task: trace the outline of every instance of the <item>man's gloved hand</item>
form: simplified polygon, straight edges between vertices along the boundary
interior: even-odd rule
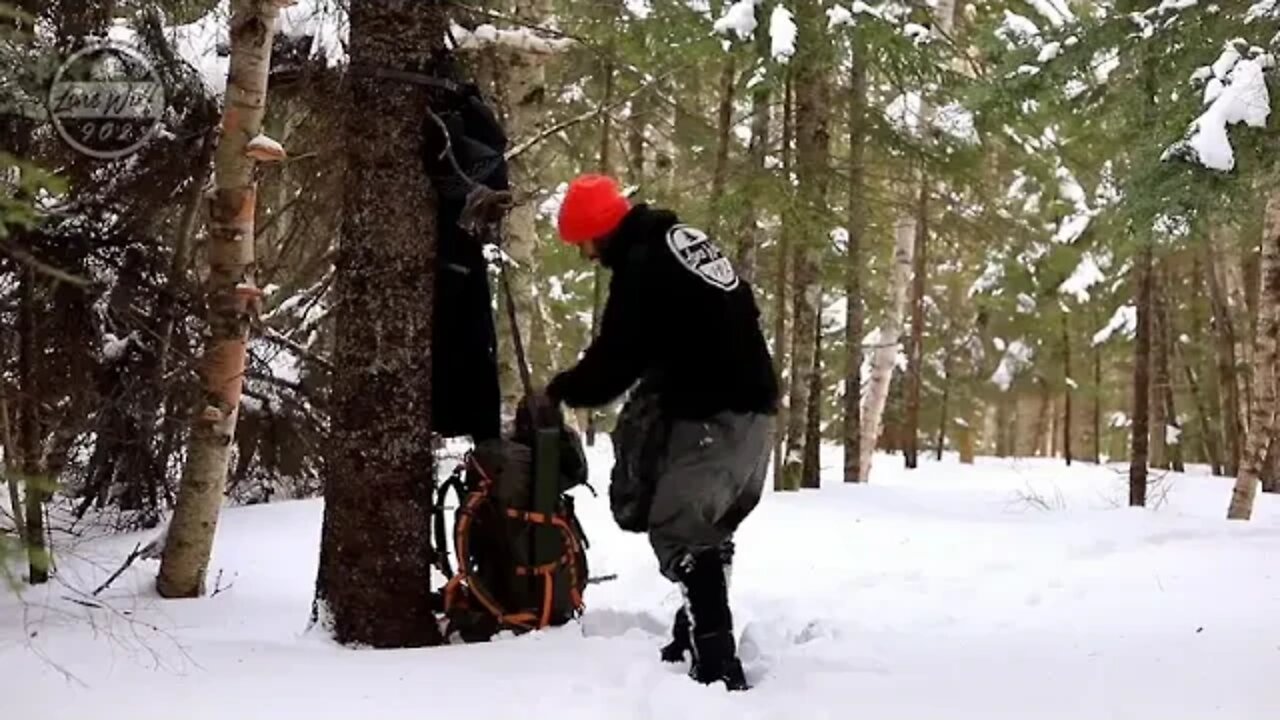
[[[542,392],[552,404],[559,405],[563,403],[563,398],[560,393],[560,381],[563,374],[558,374],[552,378]]]

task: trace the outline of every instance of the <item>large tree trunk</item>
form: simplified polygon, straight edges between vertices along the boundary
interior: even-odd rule
[[[1137,328],[1134,358],[1132,423],[1129,480],[1129,506],[1146,506],[1149,430],[1150,371],[1151,362],[1153,249],[1150,241],[1144,241],[1138,264]]]
[[[712,178],[710,205],[718,224],[714,229],[718,236],[723,215],[717,206],[725,193],[729,169],[729,153],[732,137],[734,97],[736,72],[733,55],[726,55],[719,81],[719,96],[717,114],[717,129],[716,150]]]
[[[1036,378],[1037,385],[1039,389],[1039,399],[1035,425],[1030,452],[1031,456],[1048,456],[1051,451],[1053,432],[1051,421],[1052,415],[1052,394],[1047,379],[1041,376]]]
[[[1101,356],[1101,349],[1100,344],[1095,344],[1092,351],[1093,359],[1093,390],[1094,394],[1092,423],[1093,427],[1093,463],[1097,465],[1101,464],[1101,451],[1103,439],[1102,420],[1102,410],[1103,394]],[[1095,317],[1095,326],[1098,324]]]
[[[804,457],[802,475],[802,487],[815,490],[821,486],[820,471],[820,447],[821,443],[822,393],[824,385],[822,347],[822,322],[820,313],[815,319],[814,326],[815,337],[812,373],[810,377],[810,384],[806,419]]]
[[[1274,436],[1276,409],[1276,373],[1280,355],[1277,351],[1277,344],[1280,339],[1280,192],[1273,190],[1267,201],[1260,267],[1261,274],[1259,306],[1254,345],[1252,372],[1253,402],[1246,449],[1228,509],[1228,519],[1250,520],[1257,490]]]
[[[927,263],[928,227],[928,204],[930,181],[929,175],[922,165],[918,170],[914,223],[915,244],[913,255],[911,298],[911,332],[907,355],[906,394],[904,462],[906,468],[913,469],[918,466],[919,425],[923,364],[924,312],[924,300],[928,269]],[[936,4],[934,15],[938,30],[945,36],[950,36],[954,25],[955,0],[941,0]],[[934,109],[927,101],[922,101],[919,116],[921,138],[924,143],[931,143],[932,133],[931,126]]]
[[[928,193],[928,178],[922,171],[909,190],[918,201],[911,211],[897,218],[895,229],[894,273],[891,277],[889,289],[889,307],[881,327],[879,348],[875,351],[871,375],[871,385],[863,407],[860,473],[864,482],[869,479],[872,454],[883,420],[883,410],[887,396],[900,335],[908,281],[916,275],[920,278],[913,283],[922,301],[926,269],[922,260],[913,267],[916,247],[923,247],[925,228],[920,224],[926,209],[924,201]],[[906,460],[908,467],[915,467],[918,429],[918,388],[912,375],[907,395]],[[939,0],[934,11],[938,29],[943,35],[950,35],[954,24],[955,0]],[[922,102],[918,120],[922,137],[928,138],[933,110],[927,102]],[[914,329],[910,351],[915,351],[915,333]],[[913,363],[914,352],[908,352],[908,362]],[[899,272],[906,273],[899,288]],[[921,321],[915,324],[921,326],[923,314],[921,305]]]
[[[751,136],[748,148],[749,170],[755,178],[765,178],[767,174],[766,161],[769,149],[770,115],[770,84],[760,81],[751,91]],[[758,251],[763,242],[763,231],[759,226],[759,216],[756,203],[752,202],[747,210],[742,213],[742,225],[738,228],[739,238],[737,263],[739,273],[747,282],[754,282],[757,273]],[[766,23],[758,23],[755,33],[756,50],[761,61],[768,57],[771,41]]]
[[[1215,263],[1214,267],[1224,294],[1226,310],[1232,320],[1234,343],[1234,355],[1239,365],[1235,373],[1239,403],[1240,424],[1244,435],[1248,435],[1253,396],[1252,375],[1243,369],[1253,367],[1254,346],[1251,341],[1256,331],[1256,325],[1250,317],[1250,306],[1243,276],[1245,271],[1235,230],[1223,228],[1225,232],[1214,233],[1210,235]]]
[[[1226,470],[1232,476],[1238,475],[1241,459],[1244,428],[1240,420],[1240,398],[1239,385],[1236,378],[1236,342],[1233,322],[1216,266],[1219,262],[1216,258],[1212,247],[1204,254],[1207,261],[1204,271],[1209,289],[1213,313],[1221,424],[1226,450]],[[1211,225],[1210,232],[1211,237],[1218,231]]]
[[[799,36],[797,56],[794,61],[796,77],[796,134],[797,176],[799,184],[802,241],[794,249],[794,320],[790,415],[784,474],[784,488],[789,489],[818,485],[818,469],[810,461],[814,453],[805,449],[818,438],[808,438],[810,403],[820,403],[820,397],[813,392],[818,356],[817,350],[822,288],[820,265],[827,240],[825,227],[829,142],[828,120],[829,116],[829,44],[825,39],[824,17],[819,3],[811,1],[796,5],[796,18]]]
[[[1158,329],[1155,338],[1157,351],[1155,355],[1156,395],[1152,400],[1161,408],[1159,437],[1164,456],[1160,468],[1184,471],[1181,444],[1182,430],[1177,413],[1171,365],[1171,357],[1176,340],[1174,323],[1169,308],[1172,295],[1169,270],[1166,266],[1160,273],[1160,291],[1155,298],[1154,318]]]
[[[890,275],[886,313],[880,325],[873,355],[868,388],[862,408],[859,472],[861,482],[869,481],[872,457],[880,432],[898,350],[912,264],[912,252],[915,239],[915,224],[913,219],[900,217],[895,228],[895,243]]]
[[[1171,390],[1168,372],[1167,347],[1164,340],[1166,334],[1165,321],[1160,310],[1166,290],[1163,280],[1163,261],[1160,266],[1152,269],[1151,328],[1152,337],[1151,390],[1150,404],[1151,418],[1149,433],[1150,466],[1161,469],[1169,469],[1167,450],[1169,420],[1165,394]]]
[[[1194,357],[1179,341],[1172,344],[1175,361],[1181,366],[1197,409],[1198,423],[1201,430],[1201,446],[1215,476],[1225,475],[1225,464],[1221,434],[1214,423],[1216,409],[1220,407],[1215,384],[1201,382],[1206,372],[1204,365],[1206,356],[1212,356],[1214,349],[1200,344],[1194,345]],[[1190,293],[1193,299],[1189,302],[1190,328],[1194,337],[1207,338],[1212,332],[1204,310],[1206,293],[1204,283],[1204,274],[1198,252],[1192,252],[1191,257]]]
[[[1188,383],[1192,397],[1196,405],[1197,413],[1200,429],[1202,450],[1211,467],[1211,473],[1216,476],[1223,475],[1223,466],[1221,448],[1218,442],[1218,434],[1214,432],[1206,406],[1203,400],[1200,385],[1192,368],[1179,354],[1184,373]]]
[[[259,134],[264,113],[271,52],[279,10],[275,0],[233,0],[230,24],[231,53],[221,138],[215,154],[215,194],[211,205],[207,292],[209,335],[202,360],[204,393],[191,424],[188,459],[168,533],[156,586],[162,597],[193,597],[203,594],[205,576],[212,549],[227,473],[229,452],[235,432],[245,368],[250,318],[256,311],[259,296],[254,275],[255,160],[248,154],[249,142]]]
[[[4,383],[0,381],[0,448],[4,453],[4,462],[0,464],[0,475],[6,479],[9,497],[14,523],[14,531],[19,542],[25,545],[26,529],[25,513],[19,485],[19,469],[16,462],[17,454],[14,444]]]
[[[928,182],[927,173],[922,171],[918,197],[917,201],[911,296],[911,329],[906,380],[908,384],[906,404],[904,463],[906,468],[915,469],[918,465],[919,418],[921,395],[923,349],[924,299],[927,268],[926,255],[928,232],[927,216]]]
[[[949,413],[950,409],[950,395],[952,379],[951,374],[952,363],[950,349],[943,358],[943,392],[940,404],[940,416],[936,438],[935,449],[935,461],[942,462],[946,443],[947,431],[950,419]]]
[[[776,258],[775,323],[775,355],[780,376],[788,381],[793,377],[795,366],[789,332],[795,333],[787,321],[789,302],[794,293],[789,281],[792,262],[790,221],[794,215],[788,209],[784,209],[782,226],[779,230],[779,239]],[[778,419],[778,426],[785,430],[776,434],[774,460],[774,490],[785,490],[785,470],[787,463],[784,453],[789,441],[793,411],[789,384],[784,390],[785,396]],[[783,113],[782,154],[783,177],[790,179],[792,170],[792,144],[794,136],[794,95],[789,67],[784,84]]]
[[[48,482],[42,462],[42,434],[41,401],[43,390],[39,381],[37,325],[36,320],[36,272],[28,268],[22,274],[19,284],[18,334],[19,430],[20,471],[25,485],[25,536],[29,568],[29,581],[31,585],[43,584],[49,580],[50,554],[46,544],[44,521],[44,507]]]
[[[431,423],[431,308],[434,302],[434,267],[438,231],[435,218],[437,198],[422,166],[423,110],[434,99],[423,86],[356,75],[350,79],[352,110],[346,120],[347,178],[334,304],[337,309],[331,433],[324,488],[325,502],[315,614],[339,642],[381,647],[405,647],[437,644],[440,639],[430,599],[432,485],[434,470]],[[386,3],[375,0],[352,0],[350,15],[350,49],[352,65],[430,72],[441,51],[447,22],[443,2]]]
[[[1064,313],[1062,337],[1063,347],[1064,397],[1064,414],[1062,438],[1062,447],[1063,455],[1066,465],[1069,466],[1073,463],[1072,434],[1074,382],[1072,377],[1071,354],[1070,315]]]
[[[846,222],[848,235],[846,252],[845,283],[847,314],[843,433],[844,443],[844,482],[857,483],[865,477],[860,470],[862,433],[861,401],[864,319],[864,308],[862,294],[862,248],[866,227],[865,155],[867,130],[866,123],[866,100],[867,86],[866,57],[859,32],[855,30],[849,82],[849,144],[847,214]]]

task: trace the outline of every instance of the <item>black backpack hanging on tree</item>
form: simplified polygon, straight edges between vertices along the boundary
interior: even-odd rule
[[[581,614],[588,577],[587,542],[568,491],[587,482],[587,464],[580,440],[557,407],[548,406],[533,389],[522,341],[518,334],[512,337],[525,394],[519,403],[513,436],[501,437],[496,345],[483,245],[499,243],[501,222],[511,205],[505,153],[508,141],[491,109],[486,106],[474,85],[443,82],[438,86],[425,120],[425,159],[427,171],[439,195],[439,257],[434,335],[433,412],[445,413],[437,431],[442,436],[470,435],[476,445],[436,493],[433,522],[436,566],[449,581],[439,596],[446,636],[468,641],[484,641],[500,630],[524,631],[562,624]],[[511,327],[519,327],[503,263],[498,263]],[[446,530],[446,502],[451,491],[457,498],[452,534]],[[451,543],[456,567],[448,560]]]

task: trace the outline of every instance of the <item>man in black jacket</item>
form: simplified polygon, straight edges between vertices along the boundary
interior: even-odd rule
[[[624,472],[623,457],[637,453],[636,447],[615,447],[619,460],[611,482],[645,485],[639,527],[626,529],[646,529],[663,575],[680,584],[686,602],[676,616],[672,641],[662,652],[663,660],[679,661],[687,649],[694,655],[690,675],[703,684],[724,681],[731,690],[748,688],[736,652],[727,594],[733,532],[761,500],[778,400],[778,385],[752,290],[704,232],[681,222],[674,213],[643,205],[631,206],[611,178],[588,174],[571,183],[558,220],[561,237],[613,272],[598,334],[575,367],[556,376],[545,390],[549,399],[575,408],[604,406],[638,384],[619,422],[622,427],[631,408],[643,407],[637,392],[653,398],[660,421],[644,432],[659,437],[627,438],[627,443],[656,449],[643,461],[643,472]]]

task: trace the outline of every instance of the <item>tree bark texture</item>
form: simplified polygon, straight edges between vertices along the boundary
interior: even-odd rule
[[[1259,294],[1257,328],[1254,338],[1252,381],[1254,396],[1246,448],[1228,510],[1228,519],[1247,520],[1251,518],[1256,495],[1274,437],[1277,400],[1276,391],[1276,373],[1280,355],[1277,351],[1277,343],[1280,338],[1280,193],[1273,189],[1267,200],[1260,266],[1261,277]]]
[[[748,147],[748,165],[756,178],[767,177],[766,162],[770,140],[770,85],[761,81],[751,91],[751,136]],[[754,282],[757,273],[758,251],[764,240],[764,232],[759,226],[759,213],[753,201],[747,210],[742,213],[743,225],[739,230],[739,241],[737,257],[738,273],[748,282]],[[755,33],[756,50],[761,62],[765,62],[770,50],[771,41],[766,23],[758,23]]]
[[[1226,451],[1226,470],[1232,477],[1238,474],[1241,460],[1244,428],[1240,420],[1240,394],[1236,374],[1237,357],[1234,325],[1216,265],[1220,262],[1216,258],[1211,246],[1205,257],[1207,261],[1204,270],[1210,293],[1213,315],[1220,409],[1221,425]],[[1210,227],[1211,236],[1218,231]]]
[[[1224,232],[1211,234],[1210,238],[1214,243],[1213,250],[1216,271],[1224,294],[1227,311],[1232,321],[1235,357],[1238,364],[1235,375],[1239,400],[1240,423],[1244,434],[1248,435],[1253,396],[1252,375],[1246,369],[1253,367],[1253,358],[1255,326],[1249,313],[1250,306],[1243,277],[1244,267],[1238,242],[1234,230],[1229,229]]]
[[[1052,395],[1049,384],[1046,378],[1041,376],[1036,378],[1036,383],[1039,390],[1037,408],[1035,428],[1033,434],[1031,452],[1032,456],[1048,456],[1051,452],[1053,432],[1051,421],[1052,417]]]
[[[381,647],[408,647],[437,644],[440,639],[430,600],[432,483],[434,470],[431,424],[431,324],[437,232],[435,217],[437,199],[422,162],[424,109],[438,99],[422,86],[355,75],[350,79],[351,101],[346,120],[347,176],[334,296],[336,305],[332,433],[324,482],[325,502],[315,614],[339,642]],[[441,50],[447,20],[444,2],[353,0],[350,14],[351,64],[431,73]]]
[[[827,76],[830,47],[825,38],[825,18],[818,2],[805,2],[796,6],[796,19],[799,36],[794,67],[796,75],[796,158],[800,213],[801,241],[794,246],[794,321],[790,411],[784,474],[784,489],[797,489],[803,486],[817,487],[819,470],[812,461],[813,452],[805,449],[818,439],[807,436],[810,403],[820,404],[821,398],[815,393],[814,376],[817,365],[820,311],[822,292],[820,269],[829,226],[826,210],[826,194],[829,181],[828,163],[829,145],[829,81]]]
[[[1101,351],[1100,345],[1094,345],[1092,353],[1093,357],[1093,388],[1094,392],[1092,420],[1093,428],[1093,463],[1097,465],[1101,464],[1101,451],[1103,439],[1102,418],[1103,387],[1102,382]]]
[[[868,388],[862,408],[859,472],[862,483],[869,481],[872,457],[881,428],[902,331],[902,324],[912,267],[912,253],[915,240],[915,223],[913,218],[900,218],[895,227],[895,244],[889,286],[886,313],[879,327],[878,339],[874,350]]]
[[[1154,317],[1158,331],[1155,336],[1156,349],[1155,368],[1157,394],[1152,400],[1160,406],[1162,425],[1158,434],[1164,454],[1163,463],[1158,467],[1184,472],[1182,450],[1182,428],[1178,418],[1171,365],[1171,358],[1177,339],[1172,316],[1169,309],[1172,291],[1168,266],[1161,267],[1159,284],[1160,292],[1155,295]],[[1175,437],[1170,440],[1170,429]]]
[[[924,299],[928,270],[927,262],[928,226],[928,202],[931,180],[922,165],[917,171],[916,200],[914,210],[915,219],[911,299],[911,332],[907,355],[906,394],[904,452],[905,468],[914,469],[918,466],[920,424],[919,420],[923,369]],[[954,25],[955,0],[939,0],[933,12],[938,31],[945,36],[950,36]],[[932,121],[934,109],[927,101],[922,101],[919,120],[922,143],[933,143]]]
[[[821,487],[820,468],[821,424],[823,402],[821,393],[826,384],[823,377],[822,332],[822,322],[820,312],[813,322],[815,336],[812,372],[810,378],[809,400],[807,408],[803,467],[802,474],[802,487],[808,489],[816,489]]]
[[[0,474],[6,481],[14,522],[14,530],[19,542],[25,545],[26,529],[25,513],[20,491],[18,470],[16,466],[17,452],[13,443],[8,404],[4,391],[4,385],[0,382],[0,447],[4,452],[4,463],[0,463]]]
[[[1167,442],[1169,419],[1165,396],[1171,389],[1168,374],[1167,347],[1165,343],[1165,321],[1160,310],[1166,290],[1162,277],[1163,261],[1152,270],[1151,325],[1152,346],[1150,414],[1151,419],[1149,432],[1150,466],[1161,469],[1169,469]]]
[[[1129,506],[1145,506],[1146,500],[1148,465],[1150,380],[1152,321],[1153,249],[1150,241],[1144,241],[1138,264],[1137,329],[1134,355],[1131,445],[1129,477]]]
[[[911,327],[907,370],[908,394],[906,408],[904,463],[906,468],[915,469],[918,465],[919,418],[921,397],[923,348],[924,300],[927,269],[926,254],[928,234],[927,212],[928,188],[928,176],[922,171],[916,207],[915,242],[913,253],[913,264],[911,298]]]
[[[923,202],[928,193],[928,177],[922,172],[911,184],[909,193],[918,200],[911,211],[899,216],[895,225],[894,269],[889,286],[889,306],[880,331],[880,347],[875,351],[871,375],[871,386],[863,406],[860,475],[865,483],[869,478],[872,455],[883,421],[883,413],[900,335],[908,282],[919,287],[922,299],[926,270],[923,264],[915,265],[915,247],[923,242],[922,232],[928,231],[919,224],[926,207]],[[907,394],[906,451],[907,467],[914,467],[918,430],[918,389],[910,379],[911,386]],[[954,26],[955,0],[939,0],[933,12],[939,32],[948,36]],[[928,142],[931,135],[932,109],[927,102],[922,102],[919,114],[922,142]],[[913,330],[912,344],[908,349],[908,363],[912,362],[915,339]],[[899,286],[899,271],[907,273]],[[913,318],[917,312],[913,306]],[[900,267],[905,260],[906,268]]]
[[[780,491],[785,489],[786,450],[791,432],[792,400],[789,383],[795,371],[792,342],[789,333],[795,331],[787,321],[788,308],[795,291],[790,282],[790,273],[794,264],[791,251],[791,235],[792,215],[784,209],[784,221],[780,229],[776,263],[775,324],[775,352],[780,376],[784,381],[783,393],[784,398],[778,419],[778,426],[784,430],[776,435],[774,458],[774,489]],[[783,176],[787,180],[789,190],[793,165],[792,148],[795,133],[794,120],[794,97],[790,67],[785,76],[783,104],[782,162]]]
[[[19,435],[20,470],[25,486],[24,508],[26,517],[25,536],[29,569],[28,583],[35,585],[46,583],[49,578],[50,556],[45,537],[44,512],[47,484],[41,449],[42,424],[40,399],[43,395],[39,380],[36,311],[36,272],[28,268],[22,275],[19,287],[18,329]]]
[[[1071,352],[1070,315],[1064,314],[1062,335],[1063,349],[1064,395],[1064,406],[1062,441],[1062,453],[1066,465],[1070,466],[1073,461],[1072,433],[1074,382],[1072,377]]]
[[[172,598],[202,596],[226,480],[230,446],[235,433],[245,366],[250,320],[261,297],[254,280],[255,161],[245,153],[250,140],[259,134],[265,109],[269,66],[279,9],[274,0],[234,0],[230,24],[231,55],[221,137],[214,159],[215,192],[211,207],[208,250],[209,278],[206,287],[208,339],[201,361],[203,397],[191,424],[188,459],[169,529],[156,586],[160,595]]]
[[[848,235],[845,270],[845,286],[847,313],[846,333],[845,390],[843,401],[844,482],[855,483],[865,478],[860,471],[862,434],[861,423],[863,341],[865,312],[862,295],[862,245],[866,231],[866,207],[865,170],[867,87],[866,56],[859,35],[855,30],[848,94],[849,112],[849,140],[847,217],[846,222]]]
[[[949,350],[943,360],[944,375],[943,380],[943,392],[940,404],[940,418],[936,435],[935,452],[935,461],[942,462],[946,443],[947,430],[950,419],[949,413],[950,407],[951,371],[951,356]]]
[[[719,97],[717,112],[717,131],[716,150],[713,171],[710,203],[717,221],[723,217],[723,213],[715,211],[724,194],[728,178],[729,164],[729,151],[731,145],[735,96],[735,87],[736,69],[733,55],[725,55],[718,86]],[[716,234],[719,235],[720,227],[715,227]]]

